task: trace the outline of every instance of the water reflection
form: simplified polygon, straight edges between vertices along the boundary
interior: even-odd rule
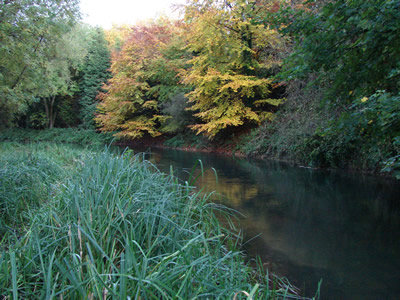
[[[215,190],[225,196],[220,198],[227,205],[238,210],[248,217],[240,221],[245,234],[245,239],[260,235],[245,246],[250,255],[259,255],[271,270],[286,277],[303,289],[308,296],[315,290],[319,279],[323,278],[322,299],[397,299],[400,292],[400,243],[399,239],[400,225],[400,186],[398,182],[371,177],[337,172],[317,171],[292,167],[286,164],[264,161],[253,161],[229,158],[207,154],[182,152],[170,150],[153,150],[149,159],[163,171],[169,172],[171,164],[177,175],[185,181],[188,177],[187,173],[198,160],[202,161],[204,172],[197,184],[209,191]]]

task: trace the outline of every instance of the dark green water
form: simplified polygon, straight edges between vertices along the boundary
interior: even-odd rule
[[[287,164],[268,161],[250,161],[246,159],[237,159],[208,154],[152,149],[152,154],[147,157],[163,171],[169,172],[171,164],[179,177],[183,179],[187,178],[186,170],[190,170],[197,160],[202,160],[204,175],[198,183],[208,191],[216,190],[225,196],[223,203],[243,213],[246,217],[242,219],[240,225],[244,233],[245,241],[257,236],[243,247],[251,257],[260,256],[265,265],[269,270],[287,278],[294,284],[302,289],[302,295],[313,296],[319,281],[322,277],[321,299],[400,299],[400,183],[396,181],[350,173],[322,171],[293,167]],[[218,181],[212,168],[217,172]]]

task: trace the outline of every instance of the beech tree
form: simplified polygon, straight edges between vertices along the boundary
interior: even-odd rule
[[[284,101],[276,91],[278,86],[271,78],[277,71],[280,65],[279,51],[284,47],[284,42],[276,30],[260,24],[259,20],[270,7],[269,1],[247,0],[193,0],[186,6],[185,15],[185,20],[188,25],[188,48],[193,52],[194,56],[190,62],[193,66],[188,70],[182,72],[183,82],[195,88],[187,95],[191,104],[190,108],[202,122],[191,126],[192,129],[211,138],[226,128],[236,127],[250,123],[259,124],[263,121],[272,120],[274,109]]]
[[[165,88],[171,80],[169,73],[168,61],[162,58],[162,52],[169,43],[174,35],[175,25],[165,19],[157,22],[145,25],[138,25],[133,27],[130,34],[120,50],[116,49],[112,54],[112,63],[111,67],[112,77],[104,87],[105,92],[100,95],[101,102],[98,107],[99,114],[96,119],[103,131],[117,131],[116,135],[133,139],[142,137],[146,133],[154,137],[162,134],[159,127],[169,118],[160,113],[160,101],[168,96],[168,92]]]

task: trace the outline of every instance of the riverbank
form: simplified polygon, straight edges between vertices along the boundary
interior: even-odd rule
[[[116,140],[113,136],[112,133],[100,133],[90,129],[68,128],[57,128],[41,130],[16,128],[0,129],[0,142],[4,141],[11,142],[47,142],[64,143],[84,145],[100,145],[109,144]]]
[[[310,164],[298,155],[290,152],[271,152],[248,150],[245,145],[249,145],[248,139],[252,139],[252,135],[250,134],[233,137],[231,141],[217,140],[219,141],[209,141],[203,137],[194,135],[180,136],[175,136],[168,139],[164,136],[153,138],[148,136],[135,140],[125,140],[115,138],[112,133],[105,133],[82,129],[74,128],[57,128],[42,130],[25,129],[13,128],[0,130],[0,141],[28,143],[26,142],[48,142],[65,143],[81,145],[101,146],[113,144],[119,146],[145,150],[153,147],[168,149],[173,149],[190,152],[212,153],[221,155],[266,160],[271,160],[288,163],[303,168],[314,169],[325,169],[330,170],[341,169],[353,173],[359,173],[383,177],[400,178],[399,175],[394,167],[390,167],[390,163],[397,163],[389,161],[387,167],[384,167],[384,171],[377,169],[372,170],[350,165],[344,168],[329,166],[321,166]],[[255,135],[253,140],[259,140]]]
[[[323,167],[319,166],[307,165],[305,161],[290,155],[285,155],[281,153],[270,154],[250,152],[252,153],[245,153],[237,143],[203,144],[199,146],[187,141],[179,144],[181,146],[175,146],[162,137],[155,138],[147,137],[140,139],[131,141],[125,140],[116,141],[115,144],[121,147],[128,147],[134,149],[139,149],[143,151],[153,148],[166,149],[171,149],[188,152],[209,153],[230,157],[249,158],[259,160],[268,160],[286,163],[296,167],[314,170],[329,170],[331,171],[340,170],[354,174],[361,174],[375,176],[385,178],[395,178],[397,173],[385,172],[381,172],[354,167],[343,168]]]
[[[95,298],[104,299],[110,296],[121,299],[126,297],[164,299],[184,299],[204,297],[239,299],[247,296],[251,299],[263,299],[292,298],[291,287],[278,278],[265,274],[262,268],[256,270],[247,265],[241,252],[236,249],[239,237],[228,229],[222,227],[215,215],[215,210],[229,217],[228,211],[207,201],[209,197],[200,195],[193,187],[180,184],[176,178],[161,173],[139,155],[132,155],[130,150],[121,155],[113,153],[108,149],[99,151],[52,143],[21,144],[16,142],[0,142],[0,171],[1,227],[0,254],[0,288],[3,297],[26,298]]]

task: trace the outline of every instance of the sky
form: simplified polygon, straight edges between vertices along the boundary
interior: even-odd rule
[[[178,17],[177,12],[173,13],[173,9],[170,7],[174,4],[182,4],[186,2],[186,0],[80,0],[81,4],[81,8],[83,15],[83,21],[91,25],[95,26],[99,25],[105,29],[111,28],[112,24],[134,24],[140,21],[144,21],[158,16],[165,15],[172,17]]]

